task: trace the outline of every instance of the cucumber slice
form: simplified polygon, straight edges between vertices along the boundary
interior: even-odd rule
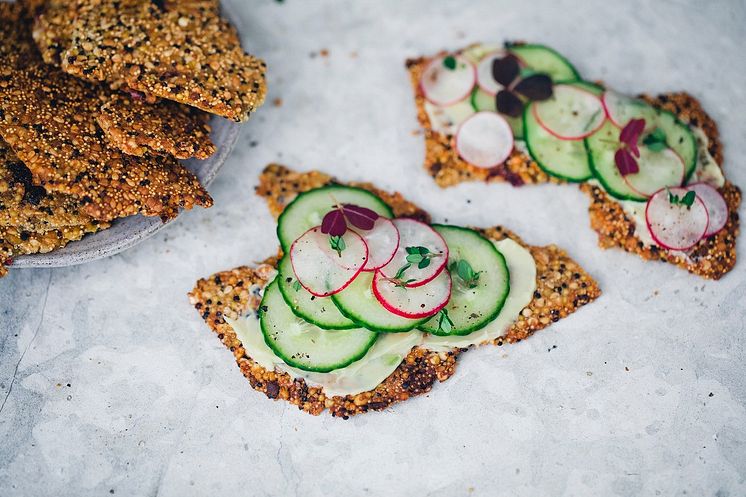
[[[359,328],[347,330],[324,330],[296,316],[283,298],[276,279],[266,287],[261,304],[260,326],[266,343],[287,365],[306,371],[319,372],[328,372],[342,368],[362,358],[375,342],[378,335],[371,331]]]
[[[336,330],[358,328],[357,324],[343,315],[339,310],[330,297],[316,297],[302,287],[295,277],[289,255],[285,255],[278,265],[279,274],[277,277],[279,289],[284,299],[295,315],[321,328]]]
[[[475,88],[471,96],[471,105],[476,112],[484,111],[497,112],[496,103],[496,97],[479,88]],[[517,117],[513,117],[501,114],[501,116],[509,123],[515,139],[523,139],[523,120],[522,116]]]
[[[437,106],[429,102],[425,103],[427,113],[430,119],[432,129],[440,133],[447,135],[455,135],[460,125],[476,112],[471,104],[470,97],[466,99],[448,106]]]
[[[565,81],[572,81],[580,79],[578,72],[567,59],[554,50],[543,45],[535,44],[527,44],[523,45],[513,45],[507,47],[508,51],[514,54],[524,63],[526,67],[536,72],[547,74],[554,82]]]
[[[330,185],[311,190],[300,194],[285,208],[278,220],[277,233],[283,252],[287,253],[289,248],[295,240],[311,228],[320,225],[324,215],[331,210],[335,202],[353,204],[372,209],[380,215],[391,218],[393,213],[390,207],[376,195],[364,189],[340,185]]]
[[[650,194],[662,188],[678,186],[682,183],[684,173],[680,159],[668,149],[658,152],[652,151],[644,145],[640,144],[640,157],[637,161],[640,169],[638,173],[624,177],[620,174],[614,159],[615,152],[618,148],[620,129],[614,125],[610,120],[596,133],[585,140],[589,158],[589,163],[595,176],[610,195],[623,200],[646,201]]]
[[[374,295],[372,289],[372,284],[375,273],[361,273],[345,290],[332,296],[331,299],[338,309],[340,313],[361,326],[373,331],[382,332],[404,332],[412,330],[428,319],[412,319],[396,315],[386,310]]]
[[[458,271],[451,271],[452,281],[451,298],[445,308],[453,325],[449,333],[443,333],[439,328],[439,315],[434,317],[419,328],[423,331],[441,336],[452,335],[464,336],[482,328],[496,318],[504,304],[510,290],[510,276],[505,259],[492,242],[474,230],[455,226],[443,225],[432,226],[444,237],[449,247],[449,266],[458,261],[467,261],[474,272],[478,272],[478,279],[472,283],[476,285],[472,289],[461,277]]]
[[[608,116],[611,121],[617,126],[621,128],[625,126],[631,119],[645,119],[646,123],[645,131],[651,131],[657,114],[655,109],[644,101],[626,96],[612,90],[606,90],[601,97]]]
[[[550,175],[572,182],[580,182],[590,179],[593,175],[589,166],[588,155],[583,140],[562,140],[554,136],[541,126],[533,110],[535,103],[531,103],[525,108],[523,113],[524,129],[523,133],[529,153],[540,168]]]

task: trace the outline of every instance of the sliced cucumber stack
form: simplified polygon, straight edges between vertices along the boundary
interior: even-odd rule
[[[495,319],[502,308],[510,290],[510,276],[505,259],[492,242],[473,230],[456,226],[442,225],[433,225],[434,229],[443,236],[449,247],[449,264],[452,282],[451,297],[445,309],[452,324],[446,332],[441,325],[440,316],[436,315],[419,328],[423,331],[438,335],[466,335],[482,328]]]
[[[534,72],[547,74],[554,82],[567,81],[572,81],[580,79],[579,74],[572,64],[563,56],[554,50],[546,46],[538,44],[525,44],[521,45],[511,45],[507,46],[507,50],[517,56],[526,67]]]
[[[325,330],[296,316],[285,301],[276,279],[266,287],[261,304],[260,326],[266,343],[287,365],[306,371],[317,372],[329,372],[346,366],[362,358],[373,345],[378,335],[371,331],[359,328],[344,330]]]
[[[427,319],[412,319],[397,315],[384,308],[374,294],[372,288],[373,280],[375,273],[361,273],[345,290],[331,297],[339,312],[362,327],[379,332],[404,332],[412,330],[421,324]]]
[[[384,201],[374,194],[364,189],[340,185],[330,185],[299,194],[284,210],[278,220],[277,234],[283,250],[286,254],[293,242],[312,227],[320,225],[324,215],[330,211],[336,203],[353,204],[370,209],[385,217],[394,217],[391,209]]]
[[[541,106],[545,106],[546,116],[557,116],[553,121],[564,120],[579,124],[573,126],[576,132],[590,126],[597,128],[604,118],[603,107],[598,97],[603,91],[600,87],[586,82],[561,83],[555,86],[556,95],[552,100],[544,102],[533,102],[524,109],[523,119],[524,123],[524,136],[529,153],[542,170],[553,176],[572,182],[580,182],[588,180],[593,176],[589,163],[587,151],[582,139],[587,129],[579,134],[579,138],[571,139],[559,138],[540,121],[537,110]],[[579,100],[583,105],[579,105]]]
[[[339,310],[330,297],[316,297],[300,285],[293,271],[289,255],[285,255],[278,265],[279,272],[277,279],[279,289],[284,299],[295,315],[321,328],[335,330],[357,328],[358,324],[344,316]]]

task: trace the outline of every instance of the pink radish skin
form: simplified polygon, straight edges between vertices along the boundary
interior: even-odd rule
[[[686,166],[683,160],[679,154],[675,150],[671,149],[666,149],[677,156],[680,162],[681,166],[681,179],[678,184],[677,187],[682,185],[684,183],[686,176]],[[653,195],[647,192],[643,192],[634,186],[631,181],[628,181],[628,176],[622,177],[625,183],[632,191],[641,196],[649,198]]]
[[[656,243],[665,249],[681,251],[690,249],[704,237],[709,223],[709,217],[704,203],[697,195],[694,202],[690,208],[680,205],[674,205],[669,202],[669,192],[681,198],[689,191],[684,188],[664,188],[652,195],[648,201],[645,213],[648,230]]]
[[[379,270],[385,278],[393,278],[401,267],[407,264],[407,256],[406,247],[423,246],[429,249],[431,253],[440,255],[430,259],[430,264],[427,268],[420,270],[414,263],[406,273],[406,278],[412,278],[416,280],[406,286],[413,288],[424,285],[438,276],[444,269],[448,261],[449,253],[447,244],[440,234],[427,224],[410,218],[397,218],[392,221],[399,231],[400,237],[399,247],[390,262]]]
[[[503,117],[494,112],[483,111],[476,113],[461,123],[455,137],[455,146],[460,157],[465,161],[477,167],[492,168],[506,161],[514,149],[514,139],[511,127]]]
[[[397,287],[378,271],[374,278],[372,288],[374,295],[384,308],[395,315],[412,319],[419,319],[434,315],[446,306],[451,297],[451,277],[449,271],[441,271],[437,277],[425,285],[414,288],[405,288]]]
[[[487,54],[479,62],[476,68],[477,84],[479,88],[488,94],[494,96],[504,87],[495,80],[492,71],[492,61],[496,58],[501,58],[508,54],[500,49]]]
[[[695,191],[698,198],[701,199],[705,206],[708,214],[709,220],[708,227],[704,237],[712,236],[723,229],[727,223],[729,216],[729,211],[728,206],[725,200],[718,190],[709,184],[702,182],[698,182],[687,186],[686,189]]]
[[[541,117],[539,110],[541,102],[532,104],[532,111],[537,121],[543,129],[556,138],[563,140],[567,140],[571,141],[580,140],[589,136],[596,132],[604,125],[606,117],[608,114],[602,100],[597,96],[591,92],[581,88],[571,87],[574,91],[582,92],[599,101],[599,106],[604,116],[595,127],[579,135],[563,135],[547,126],[545,122]]]
[[[466,65],[471,74],[458,84],[457,91],[454,90],[454,94],[446,97],[441,95],[437,95],[436,86],[439,75],[446,74],[450,70],[443,65],[443,61],[445,57],[439,57],[431,61],[424,70],[421,77],[419,86],[427,100],[436,105],[441,106],[448,106],[460,102],[470,95],[476,83],[477,76],[476,71],[476,67],[470,61],[459,55],[451,55],[455,58],[458,65],[462,64]]]
[[[377,270],[389,263],[393,258],[399,248],[400,240],[400,234],[394,223],[389,218],[379,217],[376,221],[372,230],[358,232],[365,242],[369,250],[368,259],[362,270],[368,272]]]
[[[355,232],[349,231],[343,235],[346,247],[341,253],[341,257],[329,246],[329,235],[321,233],[321,228],[318,226],[310,229],[293,242],[289,252],[293,271],[300,285],[313,295],[319,297],[326,297],[344,290],[362,270],[368,259],[368,249],[362,237]]]

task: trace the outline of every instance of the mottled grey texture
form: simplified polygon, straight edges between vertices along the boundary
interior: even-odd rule
[[[746,253],[733,272],[718,282],[707,282],[668,265],[647,262],[617,250],[601,252],[588,225],[585,196],[569,185],[515,188],[505,185],[466,184],[446,191],[438,190],[422,171],[423,137],[411,135],[418,127],[403,59],[472,41],[517,38],[547,42],[568,55],[589,79],[601,78],[624,92],[689,90],[719,122],[725,146],[727,173],[735,183],[746,187],[744,100],[746,13],[743,2],[587,2],[544,0],[536,2],[460,1],[273,2],[233,0],[247,49],[268,59],[269,101],[243,129],[239,144],[211,188],[216,207],[187,213],[163,232],[118,256],[75,268],[13,271],[0,284],[0,495],[190,495],[425,495],[442,496],[673,495],[734,497],[746,494]],[[596,302],[523,343],[501,349],[488,347],[463,355],[455,376],[423,398],[347,421],[302,414],[286,403],[272,402],[250,389],[231,357],[188,304],[185,294],[199,277],[266,257],[275,251],[274,225],[263,203],[251,193],[259,171],[270,160],[301,168],[322,168],[350,180],[372,180],[385,189],[398,189],[443,220],[480,225],[503,224],[519,232],[530,244],[559,243],[601,282],[605,294]]]

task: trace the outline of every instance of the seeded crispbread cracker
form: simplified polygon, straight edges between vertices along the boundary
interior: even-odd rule
[[[634,233],[635,225],[617,202],[598,186],[587,183],[580,184],[581,190],[587,193],[591,200],[589,210],[591,226],[598,234],[599,246],[603,248],[620,247],[645,259],[669,262],[700,276],[717,280],[733,268],[736,260],[736,241],[739,231],[738,209],[741,201],[741,191],[728,181],[719,191],[726,200],[730,213],[730,219],[722,231],[701,241],[685,254],[664,250],[658,247],[645,245]],[[509,182],[515,186],[547,182],[560,183],[565,181],[546,175],[527,154],[514,150],[506,163],[489,169],[475,167],[462,160],[453,146],[453,138],[433,130],[425,109],[425,98],[418,82],[426,65],[435,57],[422,57],[406,61],[414,91],[418,118],[425,135],[425,168],[440,187],[448,187],[467,181]],[[722,147],[716,124],[704,111],[697,99],[686,93],[671,93],[653,97],[642,95],[651,105],[671,111],[682,121],[702,128],[708,138],[710,153],[721,168],[723,163]]]
[[[625,213],[621,206],[599,187],[588,184],[581,185],[581,189],[588,194],[591,200],[589,208],[591,226],[598,234],[598,245],[603,248],[620,247],[626,251],[637,254],[644,259],[668,262],[683,268],[694,274],[710,279],[718,280],[733,268],[736,262],[736,241],[740,230],[738,210],[741,202],[741,189],[727,181],[719,190],[728,205],[730,216],[724,228],[719,232],[700,241],[684,254],[660,249],[656,246],[645,245],[635,234],[635,224]],[[722,169],[723,157],[722,148],[716,123],[706,114],[698,101],[687,93],[674,93],[657,97],[643,96],[652,105],[673,112],[684,122],[701,127],[707,136],[709,152]]]
[[[179,208],[190,208],[195,205],[210,206],[212,200],[195,176],[170,157],[135,157],[124,154],[106,141],[104,134],[95,121],[101,105],[110,98],[110,91],[78,80],[42,62],[37,53],[27,42],[26,25],[21,21],[11,30],[0,30],[0,50],[17,54],[11,63],[0,68],[0,134],[32,172],[34,183],[44,187],[46,191],[72,195],[81,200],[83,212],[103,222],[138,213],[165,218],[176,216]],[[13,9],[1,5],[0,15],[13,14]]]
[[[255,363],[247,354],[232,328],[224,321],[224,317],[236,318],[258,308],[261,300],[261,289],[268,283],[278,258],[270,258],[256,268],[242,267],[200,280],[190,295],[190,301],[226,347],[231,350],[242,372],[253,388],[273,399],[283,399],[314,415],[328,409],[333,416],[343,418],[373,410],[382,410],[397,402],[428,392],[436,381],[445,381],[455,372],[456,360],[462,350],[454,349],[447,353],[436,353],[420,347],[414,348],[392,375],[371,391],[349,396],[326,397],[322,389],[308,385],[302,380],[293,380],[288,374],[269,371]],[[498,345],[517,342],[569,314],[598,297],[600,290],[594,280],[560,249],[554,246],[542,247],[528,246],[512,233],[499,227],[482,230],[485,235],[495,240],[509,237],[529,248],[537,264],[537,288],[533,299],[503,336],[493,342]],[[332,177],[316,171],[297,173],[279,165],[269,165],[262,174],[256,192],[267,201],[272,215],[277,217],[283,209],[298,193],[336,182]],[[414,217],[424,221],[430,221],[429,215],[398,193],[388,193],[366,183],[353,183],[375,193],[391,206],[396,216]]]
[[[125,86],[149,96],[173,100],[237,121],[243,121],[264,102],[266,91],[264,62],[244,52],[236,31],[227,21],[223,20],[209,2],[189,2],[184,10],[162,10],[151,1],[131,2],[122,5],[113,0],[100,0],[96,9],[80,9],[76,12],[67,48],[61,55],[62,68],[68,73],[93,81],[105,81],[117,88]]]
[[[195,108],[164,100],[152,105],[126,95],[116,93],[111,95],[111,99],[102,105],[97,121],[110,143],[129,155],[143,156],[149,154],[170,155],[179,159],[187,159],[192,158],[205,159],[214,153],[216,148],[210,138],[210,128],[207,123],[208,115]]]

